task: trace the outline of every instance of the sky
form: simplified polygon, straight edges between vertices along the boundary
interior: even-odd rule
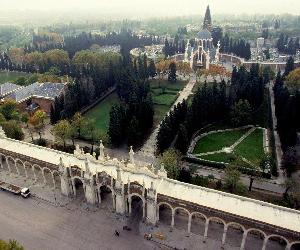
[[[170,16],[204,14],[205,8],[209,3],[212,14],[244,14],[242,13],[252,14],[256,13],[261,14],[281,14],[285,13],[294,14],[300,14],[300,0],[0,0],[0,9],[3,10],[11,9],[26,10],[32,9],[37,10],[59,10],[71,12],[85,9],[85,11],[97,11],[107,13],[122,13],[123,15],[152,16]]]

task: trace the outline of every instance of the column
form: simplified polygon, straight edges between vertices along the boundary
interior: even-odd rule
[[[55,178],[53,174],[51,174],[52,176],[53,186],[53,190],[57,189],[56,188]]]
[[[224,247],[226,240],[227,231],[228,227],[227,225],[224,225],[224,230],[222,238],[222,247]]]
[[[175,216],[175,212],[176,211],[172,210],[172,215],[171,226],[172,230],[174,228]]]
[[[129,196],[128,199],[128,209],[130,215],[132,213],[131,200],[131,196]]]
[[[93,179],[92,178],[90,179],[86,179],[84,180],[85,186],[85,196],[87,203],[91,204],[95,204],[96,202],[95,188],[94,187]]]
[[[44,186],[46,186],[47,182],[45,175],[45,173],[43,169],[42,172],[44,182]]]
[[[24,169],[26,178],[28,178],[28,172],[26,167],[24,163],[23,167],[24,165]]]
[[[191,231],[191,226],[192,216],[193,215],[189,214],[188,223],[188,233],[192,232]]]
[[[0,167],[3,169],[4,168],[3,163],[3,157],[4,156],[0,155]]]
[[[265,250],[266,249],[267,241],[268,243],[268,238],[266,237],[264,240],[262,250]]]
[[[147,194],[146,202],[147,202],[147,222],[148,222],[154,225],[156,224],[158,219],[157,216],[157,211],[156,194],[156,189],[154,189],[154,185],[152,181],[151,183],[151,187],[148,189]],[[158,213],[159,215],[159,212]]]
[[[6,158],[6,162],[9,170],[9,173],[11,173],[11,169],[8,161]]]
[[[241,245],[240,250],[244,250],[247,236],[247,231],[244,231]]]
[[[36,167],[32,166],[32,170],[34,175],[34,182],[37,182],[37,177],[35,172],[35,168]]]
[[[123,188],[119,186],[118,186],[116,187],[115,188],[116,200],[115,204],[116,202],[116,213],[123,214],[125,213],[125,202]],[[117,182],[116,183],[117,185]]]
[[[203,243],[204,241],[205,243],[207,238],[208,232],[209,220],[207,218],[205,225],[204,239]]]
[[[17,171],[17,173],[20,177],[20,172],[18,166],[17,167],[17,162],[15,162],[15,167]]]

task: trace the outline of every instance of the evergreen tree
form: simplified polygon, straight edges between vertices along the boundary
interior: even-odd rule
[[[149,75],[149,76],[153,78],[157,75],[156,71],[156,67],[154,62],[153,59],[151,59],[149,65],[148,69]]]
[[[114,105],[111,110],[110,113],[110,119],[108,132],[112,145],[117,146],[118,146],[123,142],[124,138],[124,125],[125,111],[122,105]]]
[[[172,82],[176,82],[177,78],[176,74],[177,70],[176,69],[176,64],[175,62],[171,62],[169,67],[168,80],[168,81]]]

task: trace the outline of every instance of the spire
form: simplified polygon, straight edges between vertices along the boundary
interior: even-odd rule
[[[208,4],[206,11],[203,23],[203,29],[207,29],[207,30],[211,31],[212,27],[212,22],[210,10],[209,6]]]
[[[100,147],[99,145],[100,152],[99,159],[102,160],[104,159],[104,146],[102,140],[100,140]]]
[[[133,148],[134,147],[130,146],[130,150],[129,154],[130,158],[130,163],[134,165],[135,164],[134,157],[135,152],[134,154]]]

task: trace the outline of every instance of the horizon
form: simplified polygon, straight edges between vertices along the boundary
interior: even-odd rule
[[[101,0],[75,0],[71,2],[68,0],[54,0],[50,1],[28,0],[25,2],[21,0],[10,0],[9,2],[5,0],[0,0],[1,11],[6,12],[13,13],[33,11],[39,11],[43,12],[48,11],[54,11],[58,14],[68,14],[81,12],[84,15],[92,14],[107,15],[113,18],[134,18],[165,17],[180,16],[199,15],[203,15],[208,4],[210,8],[212,15],[227,14],[241,15],[246,14],[250,15],[259,14],[267,15],[272,14],[278,15],[283,14],[287,14],[300,15],[300,2],[297,0],[288,0],[284,1],[278,0],[264,0],[262,3],[261,0],[254,0],[250,1],[246,0],[223,0],[221,4],[218,0],[205,0],[200,2],[199,0],[188,0],[183,3],[175,2],[172,0],[166,0],[162,2],[158,0],[147,1],[145,0],[130,0],[125,2],[122,0],[112,0],[109,2]],[[149,13],[149,9],[151,9],[151,13]]]

